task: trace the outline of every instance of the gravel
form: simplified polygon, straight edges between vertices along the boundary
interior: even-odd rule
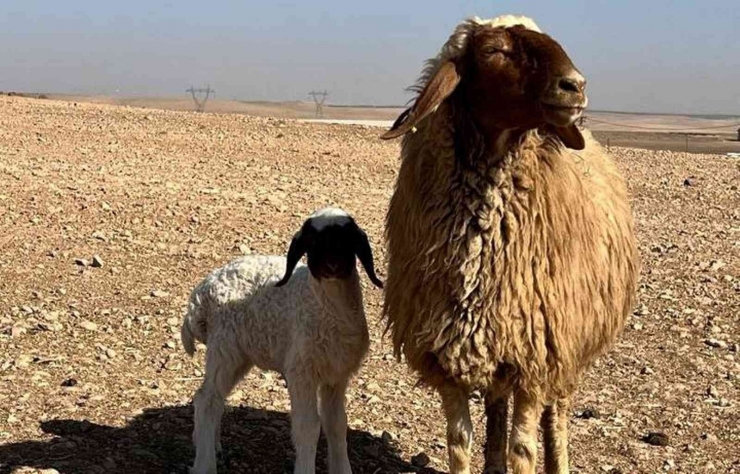
[[[0,100],[0,396],[0,472],[138,472],[143,473],[184,472],[193,459],[191,399],[203,376],[202,350],[191,360],[179,345],[179,325],[191,286],[229,259],[247,253],[284,254],[293,233],[308,213],[324,205],[340,205],[354,214],[371,239],[380,276],[384,275],[383,220],[398,167],[398,143],[378,140],[381,129],[359,126],[298,123],[290,120],[164,111],[2,96]],[[740,163],[727,157],[611,147],[631,191],[643,265],[637,308],[617,345],[586,373],[574,400],[570,428],[571,467],[581,473],[704,472],[708,465],[716,472],[740,472],[740,368],[737,350],[740,337]],[[447,471],[444,423],[437,394],[417,386],[403,364],[395,362],[379,318],[383,295],[363,279],[372,343],[366,363],[348,390],[349,454],[356,473]],[[293,458],[288,417],[289,401],[283,379],[254,371],[236,388],[224,418],[220,468],[225,472],[290,472]],[[483,404],[471,403],[476,439],[473,471],[482,470]],[[646,433],[661,433],[671,442],[646,443]],[[319,449],[319,472],[325,472],[325,443]],[[419,453],[428,457],[428,467],[420,468]]]

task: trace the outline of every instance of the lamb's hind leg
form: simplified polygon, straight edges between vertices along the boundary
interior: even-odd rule
[[[542,413],[542,406],[540,401],[521,392],[516,392],[514,398],[514,408],[512,426],[509,447],[509,453],[513,474],[536,474],[538,424]]]
[[[447,440],[449,455],[449,462],[450,474],[470,474],[470,453],[473,435],[473,429],[469,412],[468,393],[460,387],[451,384],[443,387],[439,390],[442,399],[442,403],[447,424]]]
[[[544,434],[545,470],[546,474],[569,474],[568,449],[568,423],[570,404],[568,398],[563,398],[558,400],[552,405],[545,407],[541,422]]]
[[[194,424],[193,439],[196,449],[196,456],[194,464],[190,472],[194,474],[216,474],[216,452],[220,444],[220,425],[225,406],[225,399],[236,384],[251,369],[251,363],[243,360],[237,361],[225,354],[220,353],[218,348],[208,348],[206,356],[206,370],[204,382],[194,397]]]
[[[508,397],[491,393],[487,393],[485,397],[486,431],[485,456],[485,463],[484,474],[505,474],[507,470],[507,431],[508,409]]]

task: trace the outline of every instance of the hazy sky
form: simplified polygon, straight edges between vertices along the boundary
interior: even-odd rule
[[[468,16],[492,17],[504,13],[519,13],[534,17],[541,28],[560,41],[588,80],[592,108],[609,110],[740,114],[740,4],[735,0],[576,0],[564,2],[518,0],[459,1],[396,1],[309,0],[290,2],[277,0],[199,1],[2,0],[0,19],[0,90],[41,91],[120,95],[180,95],[188,86],[211,84],[217,91],[217,97],[251,100],[308,100],[307,91],[327,88],[331,104],[403,104],[411,97],[404,89],[415,81],[425,59],[436,54],[456,23]]]

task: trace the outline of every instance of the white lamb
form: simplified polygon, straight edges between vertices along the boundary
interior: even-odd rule
[[[216,473],[216,451],[220,449],[220,426],[225,399],[236,384],[254,366],[280,372],[286,379],[291,401],[292,436],[296,454],[295,473],[315,473],[316,446],[322,425],[328,442],[329,473],[351,473],[346,441],[345,392],[350,378],[360,367],[368,349],[369,338],[355,256],[359,258],[371,281],[380,289],[384,285],[375,274],[372,252],[367,236],[346,212],[337,208],[325,208],[312,214],[293,238],[286,258],[278,256],[250,256],[239,258],[209,274],[192,292],[181,334],[185,350],[191,355],[195,352],[194,340],[207,344],[204,382],[194,397],[195,413],[193,440],[196,447],[196,458],[191,473]],[[298,264],[303,254],[307,254],[308,265]],[[320,418],[316,392],[320,392]]]

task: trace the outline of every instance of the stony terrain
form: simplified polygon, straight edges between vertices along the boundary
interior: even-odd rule
[[[309,212],[328,203],[348,208],[368,232],[383,276],[382,222],[398,165],[398,143],[378,141],[379,129],[241,116],[146,110],[105,105],[0,97],[0,472],[95,473],[184,473],[193,456],[191,397],[202,375],[202,350],[192,360],[184,354],[179,339],[179,326],[190,287],[211,269],[244,252],[283,253],[293,232]],[[617,347],[590,370],[575,399],[571,424],[572,473],[740,472],[740,161],[723,156],[612,148],[632,192],[644,268],[637,307]],[[365,296],[373,330],[370,357],[349,390],[350,456],[356,473],[446,471],[445,429],[436,395],[414,387],[415,379],[393,359],[378,316],[383,294],[366,283]],[[221,472],[289,472],[292,466],[286,385],[277,374],[254,372],[232,394],[224,421]],[[477,442],[482,441],[482,405],[473,398]],[[320,448],[319,465],[324,471],[324,447]],[[480,447],[476,446],[476,469],[481,465]]]

